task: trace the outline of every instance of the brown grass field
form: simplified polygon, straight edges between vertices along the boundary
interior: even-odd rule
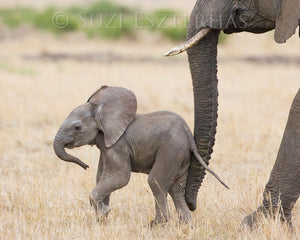
[[[0,239],[188,239],[300,239],[300,206],[298,201],[293,212],[294,233],[292,234],[277,220],[264,219],[260,227],[252,232],[240,228],[240,221],[260,204],[264,187],[272,168],[283,133],[291,103],[300,85],[300,75],[299,60],[288,63],[284,61],[269,63],[263,60],[265,56],[280,56],[289,59],[300,54],[299,40],[295,37],[283,45],[276,45],[272,39],[272,33],[261,35],[241,34],[233,35],[219,50],[219,118],[216,144],[210,165],[232,189],[227,190],[211,176],[207,175],[199,192],[197,210],[192,213],[193,225],[178,226],[178,220],[172,201],[170,205],[172,219],[166,226],[149,229],[146,225],[154,216],[154,200],[145,174],[133,174],[128,186],[113,193],[111,204],[112,210],[107,220],[101,225],[95,222],[94,212],[88,201],[88,196],[94,186],[99,154],[97,148],[85,147],[71,151],[91,166],[86,172],[76,165],[59,161],[52,149],[52,141],[61,123],[73,108],[85,102],[89,96],[102,85],[124,86],[135,92],[138,100],[138,112],[148,112],[160,110],[172,110],[183,116],[192,129],[193,123],[193,108],[192,89],[186,55],[168,59],[161,57],[173,44],[154,37],[150,39],[147,34],[141,41],[124,40],[116,42],[98,40],[88,40],[76,34],[56,38],[47,34],[35,32],[29,29],[29,33],[17,37],[11,36],[0,41],[0,183]],[[242,59],[252,56],[263,62],[250,62]],[[53,58],[63,52],[68,58]]]

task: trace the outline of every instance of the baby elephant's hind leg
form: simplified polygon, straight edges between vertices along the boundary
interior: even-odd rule
[[[179,218],[179,222],[180,224],[189,223],[191,220],[191,214],[189,209],[185,200],[185,192],[186,182],[188,171],[186,171],[181,177],[176,180],[169,191],[170,194],[175,205]]]
[[[170,217],[167,201],[167,195],[173,183],[176,176],[177,172],[176,166],[177,158],[176,154],[174,150],[168,146],[165,146],[160,148],[157,152],[156,160],[152,168],[148,178],[148,182],[155,198],[155,202],[156,214],[154,221],[151,222],[151,226],[162,223],[166,222]]]
[[[155,207],[156,213],[155,218],[150,224],[151,227],[155,225],[167,222],[170,217],[170,215],[167,202],[167,195],[169,186],[164,185],[161,177],[155,174],[150,174],[148,178],[148,182],[151,189],[155,198]]]

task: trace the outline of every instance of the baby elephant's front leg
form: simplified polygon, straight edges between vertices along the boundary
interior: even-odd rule
[[[105,204],[105,200],[112,192],[125,186],[128,184],[130,177],[130,171],[118,171],[114,173],[110,171],[109,170],[109,174],[105,173],[103,175],[100,181],[97,185],[92,191],[90,195],[90,201],[91,205],[95,208],[97,220],[100,221],[105,217],[107,216],[110,210],[109,206]]]
[[[104,165],[102,175],[97,185],[92,191],[90,195],[90,199],[91,205],[95,208],[97,220],[100,221],[107,216],[108,212],[110,211],[110,207],[106,203],[108,202],[107,199],[112,192],[123,187],[127,185],[129,181],[131,172],[130,158],[125,158],[123,153],[122,159],[118,154],[114,154],[108,155],[110,154],[103,154]]]

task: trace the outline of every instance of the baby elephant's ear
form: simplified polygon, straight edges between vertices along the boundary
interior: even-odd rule
[[[98,124],[99,129],[103,131],[104,135],[105,146],[110,147],[115,144],[125,131],[130,123],[133,121],[136,115],[137,107],[137,101],[134,93],[127,89],[118,87],[103,87],[100,89],[90,97],[88,101],[92,104],[97,106],[96,108],[95,117]]]
[[[300,24],[300,0],[281,0],[281,4],[276,20],[275,32],[275,36],[274,37],[276,42],[281,43],[283,43],[295,33],[296,29]]]

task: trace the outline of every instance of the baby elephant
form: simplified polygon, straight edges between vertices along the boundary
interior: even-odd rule
[[[190,222],[191,216],[185,197],[186,185],[190,162],[193,155],[198,159],[202,166],[217,178],[224,186],[228,188],[222,180],[207,166],[198,153],[191,131],[185,121],[177,114],[165,111],[143,114],[136,114],[137,104],[135,95],[130,91],[124,88],[103,86],[86,101],[88,102],[74,109],[62,124],[54,140],[54,151],[59,158],[65,161],[77,163],[85,169],[89,167],[77,158],[66,153],[65,148],[73,148],[88,144],[97,146],[101,152],[96,181],[96,186],[90,194],[90,202],[95,209],[98,220],[107,215],[110,210],[109,204],[110,194],[114,191],[125,186],[129,181],[131,172],[139,172],[149,174],[148,182],[155,198],[156,216],[151,225],[166,222],[170,217],[167,204],[167,193],[171,195],[178,213],[181,223]]]

